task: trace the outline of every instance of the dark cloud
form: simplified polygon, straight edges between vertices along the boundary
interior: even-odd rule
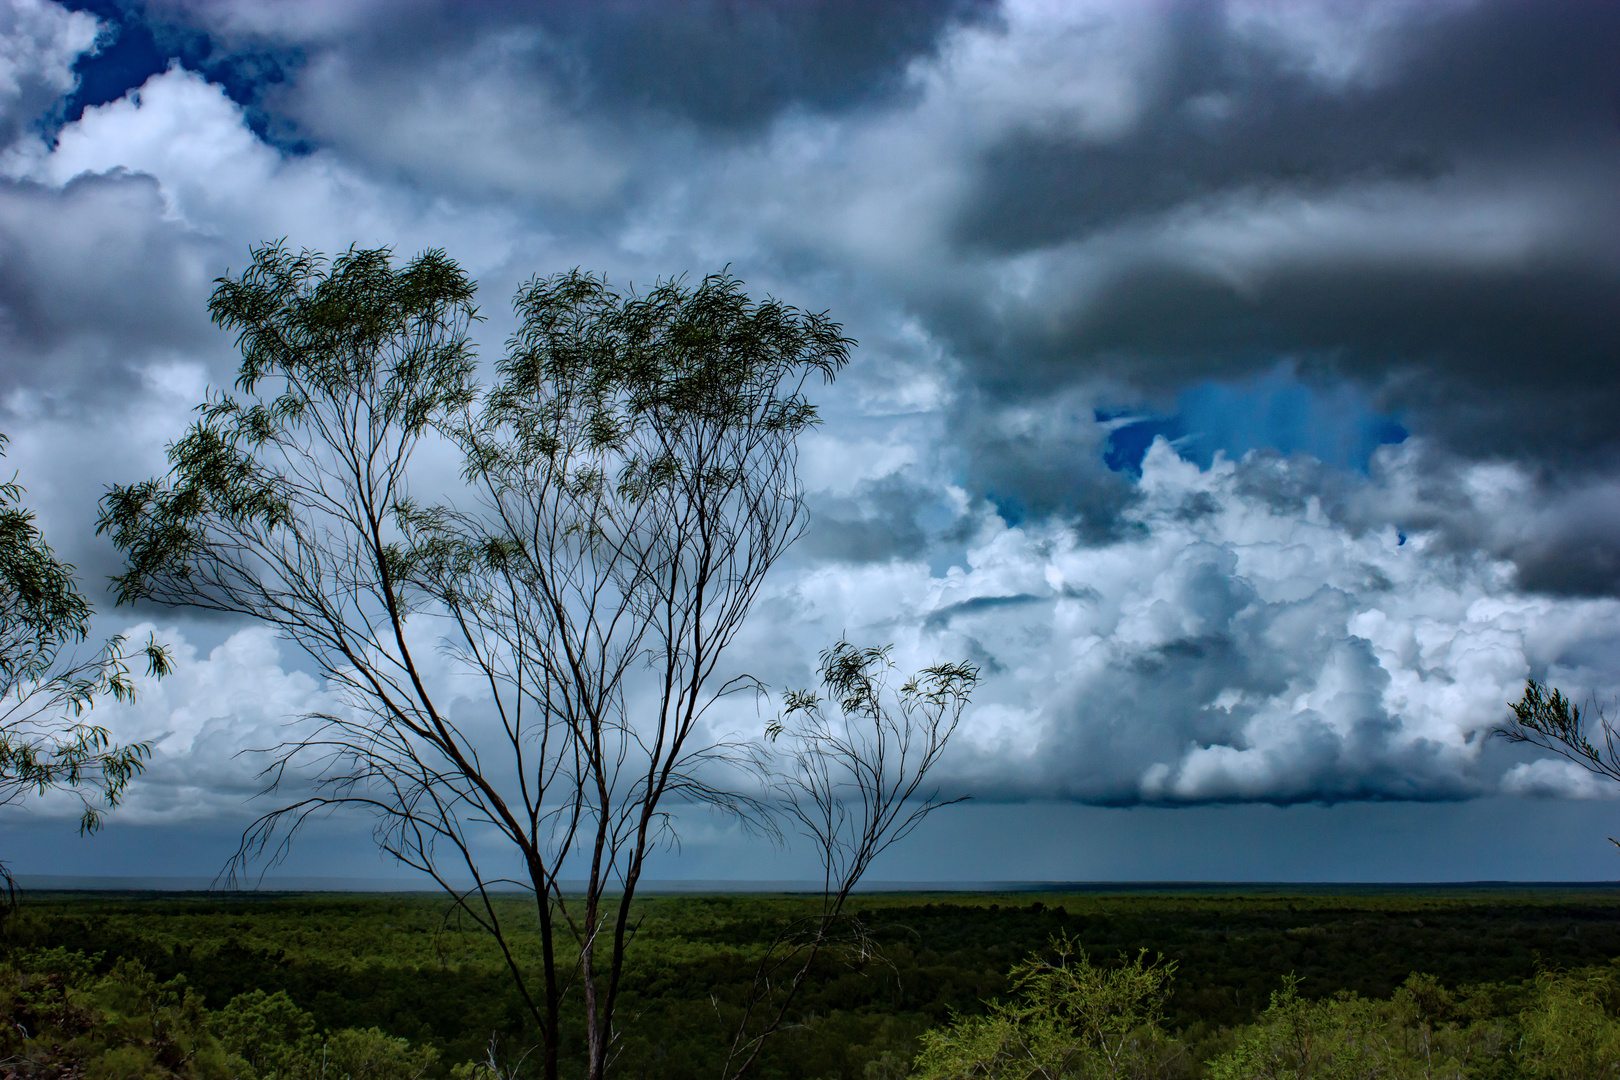
[[[237,48],[248,38],[319,50],[336,46],[358,70],[394,76],[403,68],[435,63],[496,37],[511,43],[504,55],[521,62],[536,93],[548,93],[573,110],[673,115],[707,128],[741,131],[757,128],[793,105],[835,113],[902,93],[907,64],[931,53],[946,28],[994,18],[996,0],[893,0],[877,4],[851,0],[813,0],[789,4],[713,0],[676,4],[639,0],[600,4],[561,0],[525,5],[472,5],[424,2],[386,6],[346,27],[340,42],[330,42],[293,12],[284,21],[264,12],[242,19],[231,4],[191,6],[178,1],[160,6],[171,19],[198,18]]]
[[[119,172],[80,175],[60,188],[0,180],[0,337],[7,355],[0,367],[0,390],[37,389],[83,403],[129,394],[139,383],[136,367],[179,349],[219,348],[204,307],[212,262],[220,256],[217,241],[199,236],[167,217],[163,196],[154,177]]]
[[[1008,403],[988,394],[964,394],[956,404],[955,442],[962,475],[970,490],[987,495],[1010,523],[1058,514],[1093,540],[1115,539],[1123,525],[1119,512],[1132,501],[1130,478],[1105,466],[1102,447],[1107,434],[1095,421],[1089,398],[1075,394],[1059,394]]]
[[[744,144],[786,111],[847,115],[863,105],[901,100],[909,63],[932,52],[947,28],[991,17],[985,0],[910,0],[880,4],[835,2],[773,5],[740,2],[488,5],[423,2],[324,9],[184,0],[156,0],[148,10],[170,39],[192,50],[181,61],[223,85],[235,101],[246,104],[251,127],[284,152],[328,151],[363,167],[380,181],[477,201],[520,201],[561,210],[568,218],[553,225],[578,233],[612,233],[703,166],[704,150]],[[685,262],[659,270],[677,274],[694,268]]]
[[[1262,42],[1237,32],[1215,3],[1184,4],[1170,14],[1165,78],[1131,132],[1117,139],[1071,139],[1014,129],[979,161],[979,190],[955,226],[958,244],[1003,253],[1041,247],[1232,190],[1308,192],[1368,181],[1421,182],[1441,177],[1468,159],[1505,153],[1615,150],[1620,122],[1620,8],[1596,0],[1532,5],[1496,0],[1464,13],[1411,21],[1385,63],[1396,70],[1368,87],[1327,85]]]
[[[1043,602],[1047,598],[1025,593],[1015,595],[978,597],[942,607],[930,613],[924,621],[924,630],[938,631],[949,627],[953,619],[959,616],[969,616],[994,609],[1021,606]]]
[[[892,96],[903,89],[906,64],[931,52],[944,28],[992,16],[995,0],[825,0],[788,4],[766,4],[727,0],[675,4],[649,1],[600,5],[562,2],[542,11],[537,20],[559,39],[573,64],[552,67],[552,77],[574,75],[576,92],[615,107],[671,113],[711,128],[754,129],[792,105],[835,112]]]
[[[1172,19],[1164,78],[1131,130],[1113,139],[1061,137],[1034,129],[1011,129],[979,158],[975,192],[953,226],[963,259],[1037,258],[1050,271],[1025,298],[922,297],[931,321],[975,367],[974,380],[991,397],[1020,401],[1045,397],[1054,385],[1108,380],[1150,395],[1171,393],[1202,380],[1247,378],[1287,357],[1327,379],[1352,378],[1371,390],[1379,407],[1465,455],[1588,461],[1613,447],[1620,402],[1620,203],[1613,198],[1620,161],[1620,7],[1593,2],[1534,5],[1494,2],[1418,17],[1390,39],[1375,77],[1342,83],[1321,79],[1262,40],[1239,34],[1212,4],[1183,5]]]
[[[1620,356],[1620,266],[1528,263],[1520,267],[1425,267],[1322,264],[1291,267],[1259,283],[1238,286],[1183,267],[1157,266],[1122,273],[1089,305],[1055,326],[1029,321],[1043,335],[998,330],[1011,338],[970,349],[990,361],[982,382],[995,393],[1045,393],[1054,382],[1103,379],[1173,390],[1201,379],[1240,377],[1272,367],[1280,356],[1300,357],[1323,377],[1352,377],[1373,388],[1379,404],[1418,431],[1440,435],[1454,448],[1471,455],[1577,456],[1614,444],[1620,387],[1611,377]],[[1017,366],[1000,362],[1008,351],[1025,358]],[[1596,231],[1611,232],[1611,222],[1593,222]]]
[[[802,553],[811,557],[855,561],[878,561],[893,558],[914,558],[926,552],[930,539],[919,518],[938,501],[938,493],[894,473],[876,481],[863,481],[851,495],[844,497],[811,496],[809,502],[812,513],[810,527],[800,544]]]
[[[1531,590],[1567,595],[1620,595],[1620,540],[1613,530],[1620,513],[1610,512],[1606,521],[1596,522],[1583,521],[1570,534],[1545,536],[1537,542],[1524,544],[1514,553],[1520,587]]]
[[[170,216],[159,180],[149,175],[116,171],[82,174],[59,186],[0,178],[0,430],[12,438],[6,468],[14,469],[55,550],[78,569],[78,581],[92,599],[102,603],[108,577],[122,570],[122,557],[94,529],[103,484],[133,482],[161,467],[161,446],[180,434],[209,377],[205,363],[229,355],[231,339],[209,324],[205,298],[226,257],[220,237],[203,235]],[[229,385],[228,366],[215,368],[220,383]]]
[[[1554,469],[1547,467],[1483,471],[1443,452],[1419,447],[1420,467],[1401,469],[1402,482],[1392,485],[1386,475],[1373,493],[1340,483],[1326,501],[1332,512],[1347,522],[1393,521],[1409,532],[1431,531],[1441,545],[1462,556],[1479,550],[1513,562],[1519,589],[1556,595],[1620,596],[1620,485],[1613,479],[1613,469]]]
[[[1513,564],[1517,589],[1560,596],[1620,596],[1620,489],[1610,468],[1557,469],[1519,464],[1485,466],[1431,443],[1417,442],[1374,459],[1371,478],[1333,469],[1310,457],[1265,451],[1252,453],[1234,464],[1234,489],[1245,498],[1259,500],[1283,515],[1303,515],[1313,505],[1356,536],[1393,526],[1405,535],[1427,534],[1432,548],[1466,560],[1483,553]]]

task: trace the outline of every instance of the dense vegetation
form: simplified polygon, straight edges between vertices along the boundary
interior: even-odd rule
[[[1105,972],[1144,949],[1175,969],[1154,1009],[1185,1075],[1212,1075],[1204,1063],[1280,1045],[1278,1032],[1311,1028],[1324,1038],[1397,1030],[1467,1033],[1482,1047],[1466,1076],[1536,1075],[1537,1035],[1578,1029],[1596,1040],[1620,1003],[1608,962],[1620,954],[1620,889],[1415,889],[1100,891],[1067,894],[873,895],[859,900],[882,959],[856,968],[829,957],[798,1001],[793,1025],[772,1042],[758,1075],[773,1080],[831,1077],[884,1080],[910,1071],[924,1032],[987,1013],[987,1001],[1014,999],[1013,968],[1065,936]],[[353,1076],[449,1076],[457,1065],[483,1059],[493,1037],[506,1060],[534,1042],[524,1013],[486,935],[446,920],[444,900],[426,896],[117,895],[32,895],[6,923],[0,1007],[8,1011],[3,1058],[59,1065],[14,1076],[97,1075],[60,1070],[113,1056],[101,1076],[244,1075],[255,1061],[260,1076],[342,1075],[339,1065]],[[756,960],[778,927],[813,903],[791,896],[660,896],[638,901],[639,924],[615,1072],[628,1077],[710,1077],[717,1069],[723,1023],[747,991]],[[136,1072],[130,1063],[143,1054],[158,1071]]]

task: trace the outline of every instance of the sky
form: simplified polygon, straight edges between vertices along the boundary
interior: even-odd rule
[[[121,561],[93,524],[106,487],[163,474],[166,449],[210,390],[231,385],[240,356],[206,315],[211,284],[267,239],[334,254],[350,246],[445,250],[478,281],[480,357],[492,366],[513,326],[509,298],[527,278],[582,267],[624,287],[729,268],[750,291],[838,319],[859,345],[800,446],[812,526],[768,580],[729,663],[779,688],[809,683],[817,651],[838,638],[893,646],[901,668],[966,658],[985,676],[936,776],[952,806],[872,870],[880,880],[1603,880],[1620,878],[1620,792],[1567,763],[1489,737],[1532,676],[1613,708],[1620,682],[1620,8],[1610,2],[930,0],[665,3],[171,0],[0,0],[0,430],[29,506],[98,604],[98,633],[154,631],[175,649],[175,674],[93,714],[121,740],[153,740],[152,764],[102,835],[78,839],[70,802],[46,798],[0,811],[3,856],[19,874],[213,875],[263,802],[253,753],[331,699],[308,661],[260,626],[151,606],[117,609],[102,587]],[[654,869],[665,878],[776,880],[807,876],[807,853],[752,841],[727,822],[691,814]],[[335,818],[310,834],[279,872],[390,877],[362,822]]]

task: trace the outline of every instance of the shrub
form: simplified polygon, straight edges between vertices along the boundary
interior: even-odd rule
[[[1521,1014],[1522,1036],[1520,1062],[1525,1076],[1580,1080],[1620,1077],[1620,1022],[1614,1014],[1620,1003],[1620,989],[1612,969],[1572,973],[1545,971],[1537,974],[1533,1004]]]
[[[1185,1055],[1180,1045],[1166,1036],[1159,1026],[1175,965],[1146,959],[1146,950],[1107,969],[1092,963],[1086,953],[1064,936],[1053,940],[1054,961],[1034,953],[1011,971],[1015,1000],[991,1005],[987,1017],[956,1018],[950,1026],[924,1033],[912,1075],[918,1080],[1028,1080],[1035,1077],[1140,1078],[1178,1076],[1185,1072]]]

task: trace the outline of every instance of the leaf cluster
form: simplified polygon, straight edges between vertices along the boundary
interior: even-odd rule
[[[208,563],[218,547],[239,547],[258,534],[309,525],[310,512],[344,511],[344,477],[390,461],[398,465],[431,424],[474,400],[476,359],[467,330],[477,318],[472,280],[440,250],[427,251],[396,271],[387,249],[351,249],[330,262],[309,250],[294,254],[282,242],[256,247],[248,271],[218,279],[209,304],[214,323],[237,334],[242,361],[235,387],[246,399],[219,393],[198,408],[200,419],[170,447],[170,477],[113,487],[104,499],[98,532],[108,533],[126,554],[126,571],[113,580],[121,603],[185,593],[200,563]],[[309,461],[306,454],[309,438],[337,451],[340,462]]]
[[[922,787],[954,731],[978,681],[978,669],[968,662],[948,662],[925,667],[894,688],[892,646],[859,646],[842,639],[820,653],[821,692],[793,688],[784,693],[782,714],[767,725],[766,738],[781,747],[791,762],[775,785],[788,811],[819,850],[832,899],[840,901],[878,855],[910,834],[932,811],[961,799],[946,799]]]
[[[89,635],[92,606],[76,586],[75,567],[58,559],[36,524],[35,515],[21,504],[23,490],[14,480],[0,485],[0,805],[59,788],[77,792],[82,803],[81,832],[97,829],[103,811],[117,805],[130,780],[142,771],[151,748],[145,743],[115,746],[107,729],[81,720],[97,699],[109,696],[122,703],[134,700],[135,692],[128,665],[133,658],[122,636],[113,636],[91,657],[76,656],[72,650]],[[171,662],[165,648],[151,638],[135,655],[145,656],[148,676],[163,677]]]
[[[1514,718],[1494,733],[1511,742],[1528,743],[1554,752],[1609,780],[1620,782],[1620,743],[1612,722],[1601,707],[1591,705],[1584,711],[1573,703],[1559,690],[1532,679],[1528,681],[1521,700],[1508,703]]]
[[[812,371],[829,381],[847,362],[852,341],[824,314],[805,313],[772,299],[755,303],[743,292],[741,282],[725,273],[709,275],[694,289],[679,280],[660,282],[645,296],[610,291],[605,279],[576,271],[526,282],[513,303],[521,325],[509,342],[488,413],[494,424],[511,424],[517,453],[555,454],[564,444],[549,431],[558,414],[567,414],[585,437],[582,445],[594,451],[626,449],[642,424],[654,425],[664,438],[701,437],[726,430],[753,429],[770,436],[790,437],[816,421],[816,411],[798,388]],[[672,458],[634,461],[629,477],[655,483],[680,463]]]

